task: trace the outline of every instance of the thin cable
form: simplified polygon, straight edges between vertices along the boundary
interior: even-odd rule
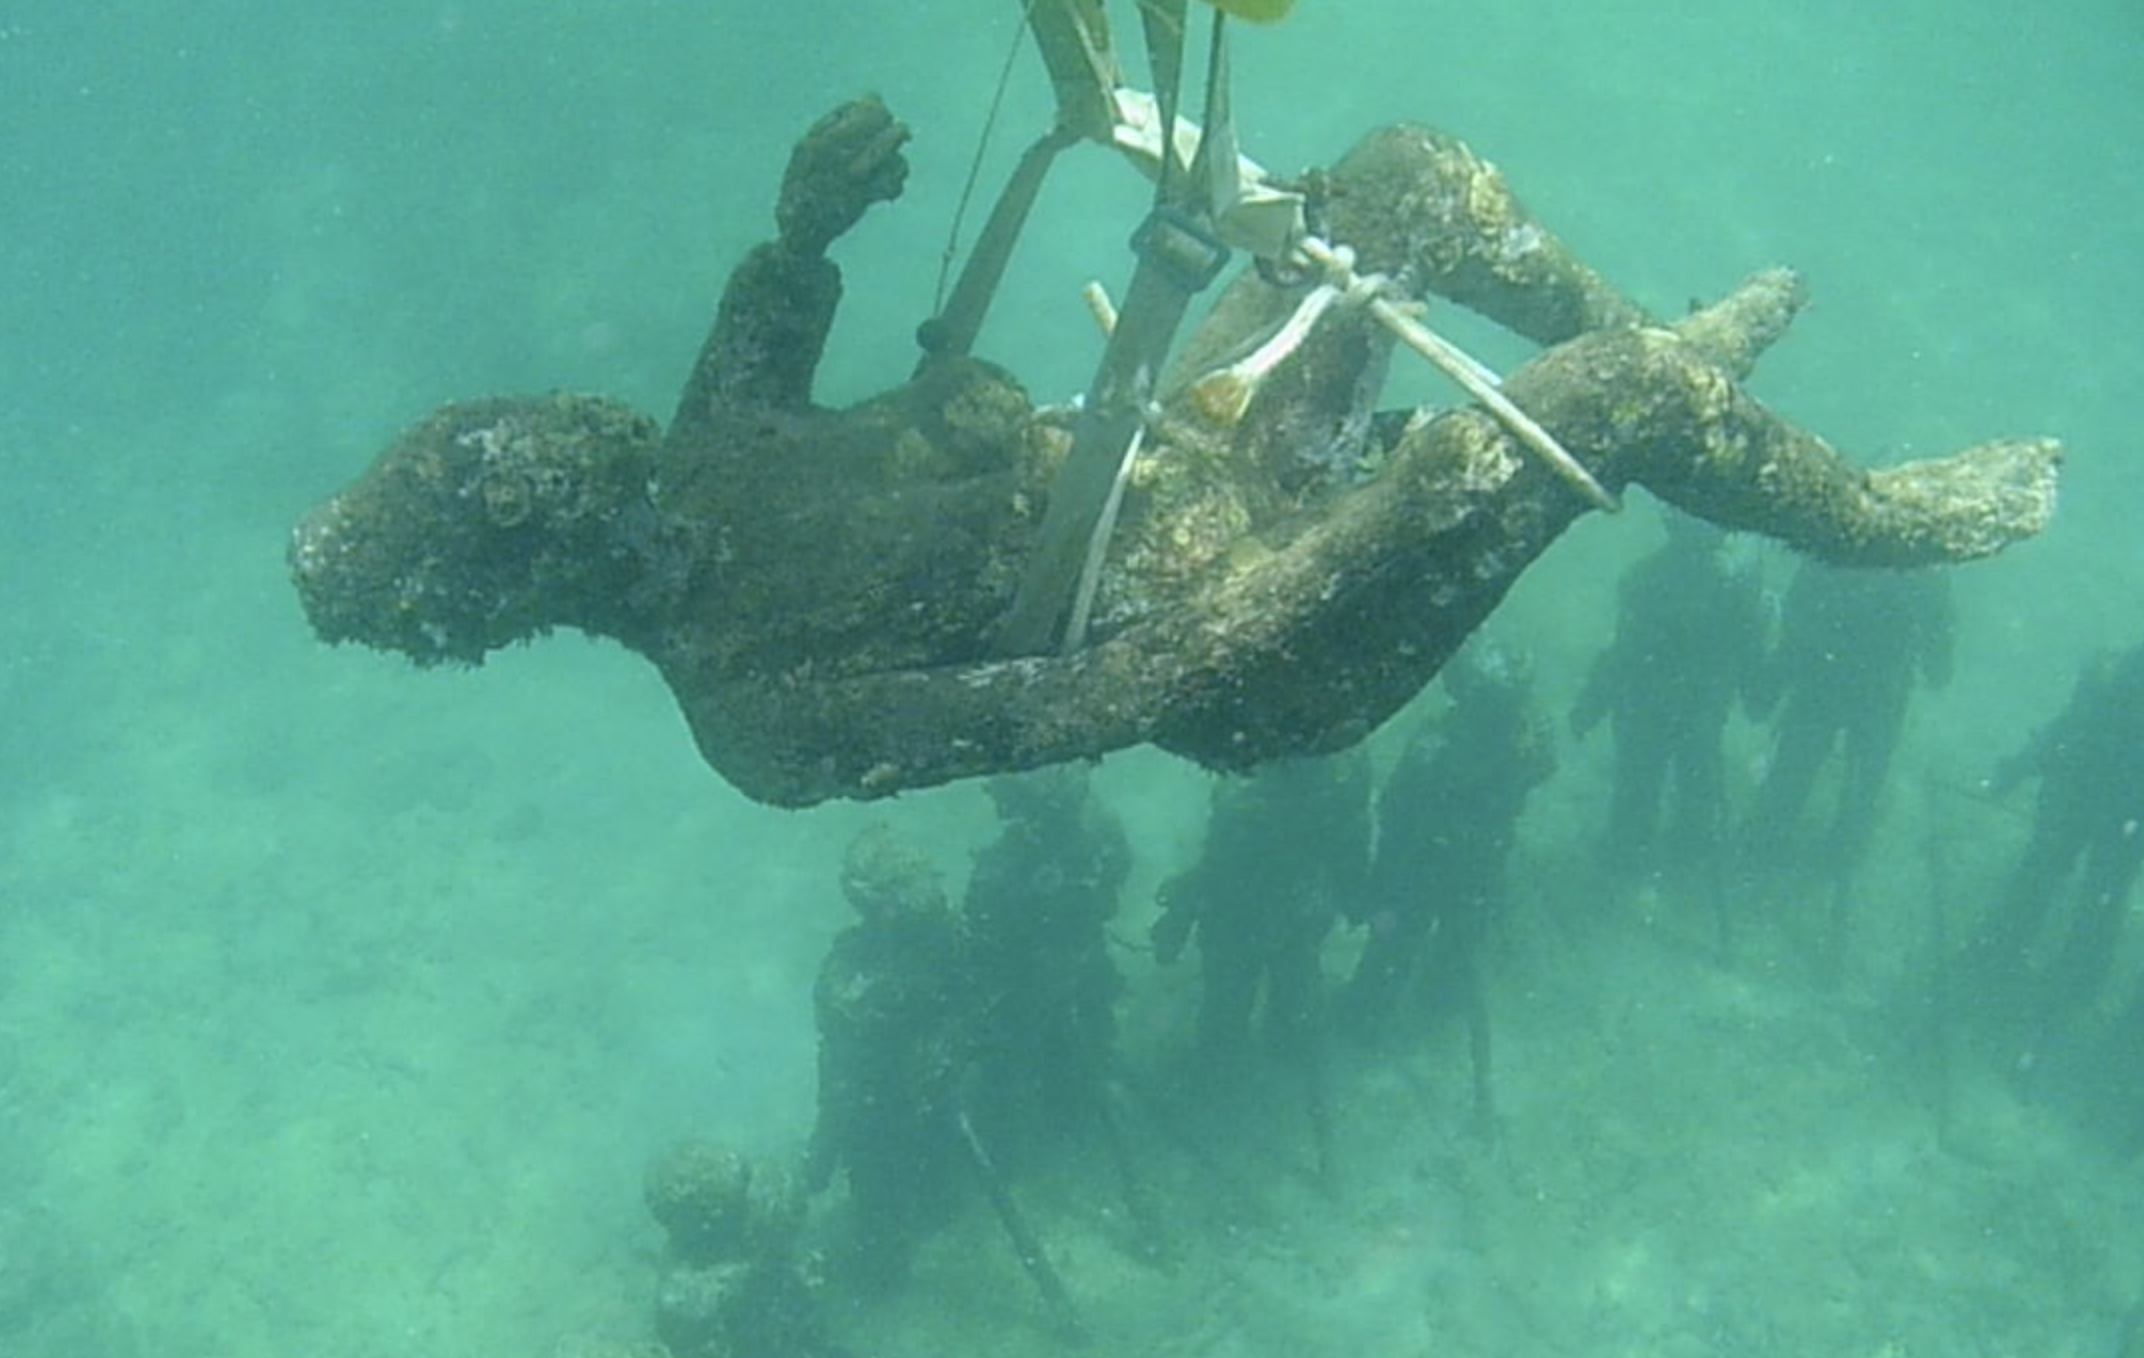
[[[952,267],[958,253],[961,231],[978,182],[981,168],[997,122],[1027,25],[1038,0],[1025,0],[1020,21],[1001,67],[989,107],[950,226],[937,277],[932,308],[932,315],[942,314]]]

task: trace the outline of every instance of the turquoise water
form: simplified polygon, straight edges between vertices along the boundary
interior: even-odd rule
[[[637,1201],[646,1154],[688,1132],[773,1157],[796,1149],[812,1118],[811,976],[844,916],[834,870],[856,828],[889,817],[958,880],[992,823],[975,787],[795,814],[752,806],[705,771],[656,677],[617,649],[562,637],[461,674],[313,642],[283,576],[288,525],[416,416],[448,397],[572,387],[666,413],[728,266],[762,236],[789,141],[833,102],[876,89],[916,131],[910,192],[838,248],[850,290],[819,393],[840,402],[899,380],[1016,7],[386,1],[317,11],[217,0],[182,7],[30,1],[0,16],[0,1021],[0,1352],[30,1356],[549,1353],[562,1337],[644,1335],[659,1244]],[[1522,827],[1510,919],[1490,958],[1508,1135],[1493,1157],[1463,1138],[1464,1050],[1452,1041],[1342,1076],[1344,1191],[1285,1195],[1283,1221],[1213,1234],[1176,1279],[1124,1264],[1075,1219],[1061,1223],[1069,1279],[1119,1352],[2098,1354],[2144,1284],[2137,1177],[2054,1107],[1977,1085],[1943,1142],[1883,1017],[1909,988],[1932,892],[1972,909],[2025,833],[2020,812],[1973,795],[1975,781],[2057,707],[2085,656],[2141,635],[2134,375],[2144,368],[2144,12],[2134,2],[1659,5],[1306,0],[1286,25],[1240,33],[1238,108],[1246,145],[1276,167],[1327,159],[1377,122],[1420,118],[1465,135],[1577,251],[1663,314],[1775,261],[1805,270],[1817,301],[1754,382],[1765,400],[1871,462],[1935,453],[1998,434],[2052,432],[2070,447],[2062,513],[2046,538],[1958,574],[1958,677],[1915,707],[1864,882],[1849,982],[1833,993],[1802,975],[1791,899],[1733,966],[1704,953],[1705,911],[1669,893],[1603,891],[1586,859],[1608,786],[1605,744],[1571,746]],[[1060,182],[984,346],[1049,398],[1080,388],[1093,354],[1078,283],[1122,276],[1136,193],[1092,157]],[[1020,1280],[984,1226],[962,1221],[920,1271],[915,1295],[858,1320],[863,1352],[1050,1352]],[[1578,527],[1521,586],[1494,629],[1534,655],[1547,705],[1565,702],[1610,631],[1615,572],[1659,539],[1645,508]],[[1196,771],[1139,751],[1107,762],[1095,781],[1134,839],[1123,932],[1143,930],[1154,884],[1196,852],[1206,788]],[[1151,1042],[1182,1018],[1185,978],[1128,953],[1127,1022]],[[1005,111],[996,167],[1045,115],[1031,62]],[[1736,729],[1739,791],[1763,759],[1757,731]],[[1252,1162],[1284,1137],[1247,1129]]]

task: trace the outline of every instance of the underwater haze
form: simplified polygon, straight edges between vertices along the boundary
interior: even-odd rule
[[[908,190],[834,247],[847,291],[816,395],[840,405],[904,380],[1020,5],[1003,1],[378,0],[368,5],[21,1],[0,11],[0,1353],[28,1358],[230,1358],[647,1353],[667,1245],[642,1203],[644,1165],[679,1138],[706,1138],[769,1166],[798,1155],[815,1118],[814,976],[849,915],[839,869],[858,830],[887,823],[961,890],[998,817],[978,784],[796,813],[752,804],[705,767],[658,676],[619,647],[566,634],[450,670],[314,640],[286,575],[289,527],[427,411],[452,398],[575,389],[668,415],[730,268],[765,237],[789,146],[828,108],[874,91],[914,130]],[[1091,783],[1131,850],[1111,937],[1123,1060],[1153,1094],[1134,1131],[1174,1244],[1169,1270],[1126,1248],[1108,1161],[1090,1146],[1025,1169],[1013,1185],[1104,1353],[1167,1355],[1781,1355],[2106,1358],[2144,1353],[2144,1029],[2069,1053],[1973,1040],[1972,996],[1939,983],[2033,832],[2034,801],[1987,782],[2063,705],[2092,657],[2144,644],[2137,374],[2144,371],[2144,9],[2134,0],[2047,3],[1302,0],[1282,23],[1234,27],[1238,131],[1247,152],[1283,171],[1329,161],[1378,124],[1419,120],[1466,138],[1572,250],[1655,314],[1671,316],[1773,263],[1802,270],[1815,300],[1750,384],[1769,405],[1872,466],[2032,433],[2064,440],[2062,507],[2045,536],[1952,573],[1954,673],[1915,697],[1849,889],[1818,869],[1605,875],[1595,859],[1616,776],[1610,740],[1572,736],[1563,717],[1617,626],[1619,575],[1663,540],[1653,504],[1583,521],[1530,572],[1486,630],[1529,658],[1559,765],[1527,805],[1480,968],[1496,1029],[1497,1137],[1469,1128],[1468,1042],[1450,1022],[1328,1062],[1336,1174],[1314,1183],[1295,1083],[1249,1072],[1222,1135],[1180,1096],[1199,975],[1144,948],[1158,886],[1201,854],[1210,776],[1150,749],[1104,760]],[[1142,190],[1123,167],[1083,149],[1051,184],[979,348],[1049,402],[1079,393],[1100,350],[1080,284],[1124,285]],[[911,1275],[889,1293],[825,1292],[825,1322],[855,1355],[1067,1352],[979,1193],[924,1224]],[[1050,111],[1040,62],[1020,51],[966,229]],[[2105,1021],[2144,1014],[2144,896],[2115,901]],[[1761,721],[1727,728],[1727,814],[1751,807],[1774,759]],[[1448,701],[1436,687],[1369,742],[1379,775]],[[1812,961],[1834,892],[1851,892],[1851,932],[1836,970]],[[1776,611],[1795,572],[1783,550],[1744,546]],[[1462,318],[1453,328],[1504,369],[1528,350]],[[1336,931],[1325,960],[1336,978],[1361,942]],[[1454,400],[1428,377],[1402,376],[1408,400]],[[1263,1185],[1259,1211],[1227,1211],[1242,1183]],[[840,1230],[838,1193],[805,1229]]]

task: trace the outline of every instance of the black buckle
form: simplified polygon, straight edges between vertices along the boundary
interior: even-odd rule
[[[1211,284],[1228,262],[1231,252],[1202,219],[1172,206],[1157,206],[1131,235],[1131,248],[1141,259],[1155,262],[1182,291],[1196,294]]]

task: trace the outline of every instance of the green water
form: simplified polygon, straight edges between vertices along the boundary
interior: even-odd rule
[[[421,412],[449,397],[569,386],[666,413],[729,265],[762,236],[789,141],[833,102],[875,89],[916,129],[910,192],[838,247],[850,288],[819,393],[840,402],[899,380],[1016,8],[1002,4],[675,3],[26,3],[0,10],[0,1353],[36,1358],[551,1353],[563,1337],[645,1335],[659,1245],[637,1202],[645,1155],[687,1132],[787,1155],[812,1118],[811,976],[844,915],[834,869],[858,826],[891,818],[957,879],[993,827],[975,787],[792,814],[751,806],[702,767],[654,674],[617,649],[565,637],[450,674],[313,642],[283,576],[287,526]],[[1958,676],[1915,706],[1861,890],[1848,984],[1810,986],[1790,919],[1724,967],[1705,952],[1705,911],[1671,894],[1603,891],[1587,859],[1608,786],[1605,743],[1570,746],[1521,830],[1510,913],[1488,961],[1509,1131],[1495,1156],[1465,1140],[1464,1046],[1445,1037],[1342,1075],[1341,1193],[1281,1192],[1278,1221],[1191,1235],[1195,1259],[1174,1279],[1129,1264],[1076,1212],[1052,1225],[1108,1352],[1164,1354],[2101,1354],[2144,1282],[2138,1175],[2062,1114],[1986,1080],[1942,1142],[1884,1016],[1909,989],[1932,892],[1974,910],[2027,827],[1972,786],[2057,707],[2087,654],[2137,642],[2144,619],[2135,392],[2144,363],[2144,10],[2134,1],[1695,4],[1305,0],[1286,24],[1240,32],[1238,108],[1246,146],[1280,168],[1328,159],[1377,122],[1418,118],[1465,135],[1581,255],[1662,314],[1776,261],[1805,270],[1817,301],[1753,384],[1776,407],[1872,462],[2042,431],[2069,445],[2062,514],[2045,538],[1957,574]],[[1094,355],[1078,284],[1123,277],[1137,193],[1092,156],[1057,184],[983,347],[1051,399],[1079,389]],[[981,1219],[959,1221],[919,1270],[916,1295],[850,1321],[861,1352],[1052,1353],[1022,1281]],[[1534,654],[1544,703],[1564,704],[1610,631],[1615,572],[1659,540],[1644,507],[1573,531],[1521,585],[1494,630]],[[1154,885],[1197,851],[1206,787],[1196,770],[1138,751],[1106,762],[1095,781],[1134,839],[1122,932],[1143,931]],[[1154,1048],[1183,1020],[1189,979],[1127,952],[1126,1023]],[[993,170],[1046,116],[1038,70],[1022,62]],[[1295,1156],[1279,1109],[1234,1149],[1253,1167]],[[1762,760],[1759,733],[1735,729],[1737,796]]]

